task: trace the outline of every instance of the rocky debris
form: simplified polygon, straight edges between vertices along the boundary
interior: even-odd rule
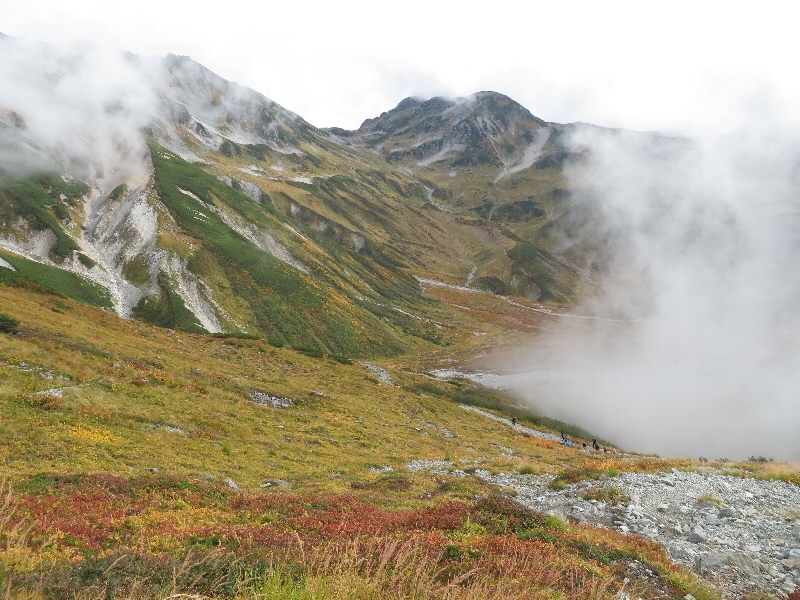
[[[161,428],[170,433],[174,433],[184,435],[188,435],[188,432],[180,428],[174,426],[166,425],[161,425]]]
[[[61,374],[54,373],[51,368],[35,365],[29,365],[26,361],[22,361],[17,364],[7,361],[0,361],[0,365],[12,368],[21,372],[37,373],[41,378],[46,379],[64,381],[70,381],[70,378]],[[52,390],[45,390],[45,393]],[[64,390],[68,388],[60,388]]]
[[[440,460],[413,460],[404,466],[408,471],[421,471],[428,470],[435,474],[444,474],[453,472],[453,465],[450,461]]]
[[[259,485],[260,488],[280,487],[286,489],[290,489],[291,486],[285,481],[278,479],[267,481]]]
[[[371,363],[365,362],[359,362],[362,366],[366,367],[369,372],[378,379],[383,382],[391,385],[395,385],[388,371],[378,366]]]
[[[277,408],[287,408],[293,405],[296,402],[291,398],[275,396],[265,391],[259,390],[251,390],[248,394],[253,401],[258,404],[271,406]]]
[[[239,181],[239,184],[242,192],[257,202],[260,201],[263,193],[261,189],[255,184],[245,180]]]
[[[368,467],[367,470],[368,472],[377,474],[386,473],[394,472],[394,468],[388,465],[381,465],[380,467],[372,466]]]
[[[159,469],[155,467],[149,467],[144,469],[145,471],[150,473],[157,474],[159,473]]]
[[[223,478],[223,483],[235,491],[242,491],[239,487],[235,482],[235,481],[230,478],[225,478],[224,480]]]
[[[54,388],[40,391],[35,393],[34,395],[41,396],[46,396],[58,398],[62,398],[65,390],[70,389],[67,387],[63,387],[59,388]]]
[[[514,489],[517,493],[517,501],[533,509],[559,515],[566,520],[613,528],[621,532],[654,540],[663,544],[672,558],[722,587],[726,596],[741,598],[759,589],[781,597],[794,590],[800,579],[800,487],[786,482],[734,477],[715,473],[673,472],[655,474],[625,473],[613,478],[578,482],[556,492],[548,487],[554,476],[492,474],[478,469],[474,474],[493,484]],[[415,461],[414,469],[447,470],[447,464],[433,464],[442,461]],[[628,498],[615,504],[592,499],[598,497]],[[459,475],[461,471],[451,469],[450,474]]]

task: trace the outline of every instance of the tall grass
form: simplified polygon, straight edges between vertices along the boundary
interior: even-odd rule
[[[20,516],[17,503],[14,497],[11,484],[6,480],[0,480],[0,536],[0,593],[3,599],[11,598],[12,588],[17,577],[21,574],[29,571],[36,562],[36,552],[29,546],[29,536],[32,528],[32,524]]]

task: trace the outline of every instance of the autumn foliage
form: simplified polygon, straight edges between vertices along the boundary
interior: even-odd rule
[[[1,542],[28,557],[4,579],[11,589],[36,597],[141,597],[182,593],[219,597],[244,597],[268,588],[276,598],[280,590],[296,590],[292,598],[540,598],[611,598],[619,589],[628,564],[635,560],[662,574],[665,583],[676,570],[658,546],[653,543],[587,527],[571,526],[500,496],[477,498],[470,503],[449,502],[414,510],[386,511],[348,496],[316,496],[273,493],[259,495],[241,493],[204,481],[151,476],[129,479],[108,475],[74,476],[40,475],[19,486],[8,509]],[[8,532],[26,529],[26,538],[16,544]]]

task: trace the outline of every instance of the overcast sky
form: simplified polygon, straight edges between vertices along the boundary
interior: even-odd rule
[[[788,11],[791,3],[667,2],[511,2],[499,0],[477,4],[410,0],[386,3],[351,0],[335,2],[249,2],[234,0],[209,3],[144,0],[123,3],[88,0],[0,0],[0,33],[50,42],[90,41],[101,46],[148,55],[172,53],[191,56],[225,78],[252,87],[318,126],[357,127],[365,119],[389,109],[406,96],[465,95],[484,89],[506,93],[545,120],[560,122],[584,121],[606,126],[705,134],[728,132],[749,121],[765,119],[800,125],[800,83],[795,62],[800,53],[795,16]]]

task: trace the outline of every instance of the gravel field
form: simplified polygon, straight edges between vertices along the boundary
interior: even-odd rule
[[[568,521],[592,524],[655,540],[665,546],[673,560],[685,565],[722,588],[726,597],[741,598],[760,589],[781,598],[800,585],[800,486],[789,483],[731,476],[709,469],[705,472],[685,472],[674,469],[656,474],[630,473],[572,484],[560,490],[550,489],[551,475],[493,474],[484,470],[476,470],[473,474],[490,483],[515,490],[517,501],[530,508],[557,515]],[[414,461],[405,466],[410,470],[425,470],[459,476],[468,475],[447,461]],[[486,413],[488,417],[511,425],[509,420]],[[538,437],[557,437],[530,429]],[[529,428],[517,425],[516,429],[526,434]]]

